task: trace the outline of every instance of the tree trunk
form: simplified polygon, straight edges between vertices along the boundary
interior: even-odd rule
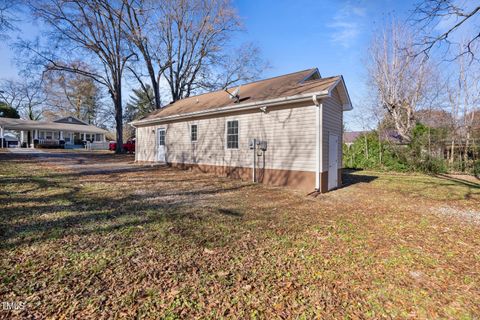
[[[154,92],[155,104],[156,109],[160,109],[161,107],[160,93],[159,88],[159,84],[157,83],[155,75],[154,74],[151,78],[152,83]]]
[[[155,106],[156,110],[161,108],[161,102],[159,86],[153,64],[152,63],[151,59],[152,59],[147,49],[141,45],[140,44],[139,48],[143,56],[146,63],[147,69],[150,79],[154,93],[154,98]]]
[[[155,108],[160,110],[161,106],[161,101],[160,97],[159,84],[157,80],[154,68],[151,62],[151,60],[147,60],[147,68],[150,78],[152,86],[154,93]],[[145,59],[151,59],[148,54],[144,51],[141,52],[144,54]]]
[[[474,165],[476,161],[479,157],[478,156],[477,144],[475,138],[472,138],[472,149],[473,161]]]
[[[116,131],[116,149],[114,153],[119,154],[123,153],[123,111],[122,107],[121,88],[121,83],[116,85],[115,92],[111,94],[114,104],[115,111]]]
[[[364,138],[365,140],[365,154],[367,161],[369,157],[368,146],[368,140],[366,134]]]
[[[450,159],[449,161],[451,165],[452,165],[454,161],[455,143],[453,137],[452,140],[450,152]]]
[[[382,168],[383,166],[383,145],[381,140],[380,133],[378,134],[379,144],[379,163]]]
[[[464,153],[463,158],[465,170],[467,168],[468,164],[468,154],[470,143],[469,145],[470,139],[470,135],[469,128],[467,128],[466,138],[465,142]]]

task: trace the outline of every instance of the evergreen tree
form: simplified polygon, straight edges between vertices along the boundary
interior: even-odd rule
[[[137,89],[133,89],[133,93],[130,97],[128,103],[127,101],[125,118],[127,122],[142,118],[152,111],[156,110],[155,106],[153,102],[152,98],[154,94],[152,87],[146,84],[146,90],[141,88]]]
[[[0,102],[0,117],[8,118],[12,118],[19,119],[20,117],[17,110],[13,108],[7,104],[3,102]]]

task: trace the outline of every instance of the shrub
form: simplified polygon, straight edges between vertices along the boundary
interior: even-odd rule
[[[372,132],[358,137],[350,147],[344,146],[344,166],[348,168],[361,169],[381,169],[404,172],[409,171],[418,171],[426,173],[442,173],[447,171],[445,163],[443,159],[433,157],[425,153],[426,136],[428,129],[422,125],[418,125],[414,131],[414,135],[413,142],[408,145],[394,145],[380,141],[377,132]]]
[[[400,153],[395,148],[380,141],[376,132],[371,132],[358,137],[350,147],[344,146],[344,166],[348,168],[361,169],[385,169],[399,171],[408,171],[408,165],[404,160]]]
[[[474,163],[473,168],[473,172],[476,177],[480,178],[480,160],[476,160]]]
[[[447,168],[444,160],[428,156],[416,165],[417,170],[421,171],[421,172],[438,174],[439,173],[445,173],[447,172]]]

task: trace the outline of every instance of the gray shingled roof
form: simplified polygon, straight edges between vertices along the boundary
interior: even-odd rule
[[[104,134],[109,132],[105,130],[92,125],[84,125],[64,123],[55,122],[47,121],[39,121],[18,119],[6,118],[0,118],[0,124],[4,129],[11,130],[53,130],[74,132]]]

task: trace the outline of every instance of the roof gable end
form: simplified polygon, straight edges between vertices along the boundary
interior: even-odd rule
[[[66,123],[82,125],[87,125],[89,124],[75,117],[71,116],[67,116],[53,121],[53,122],[60,123]]]

